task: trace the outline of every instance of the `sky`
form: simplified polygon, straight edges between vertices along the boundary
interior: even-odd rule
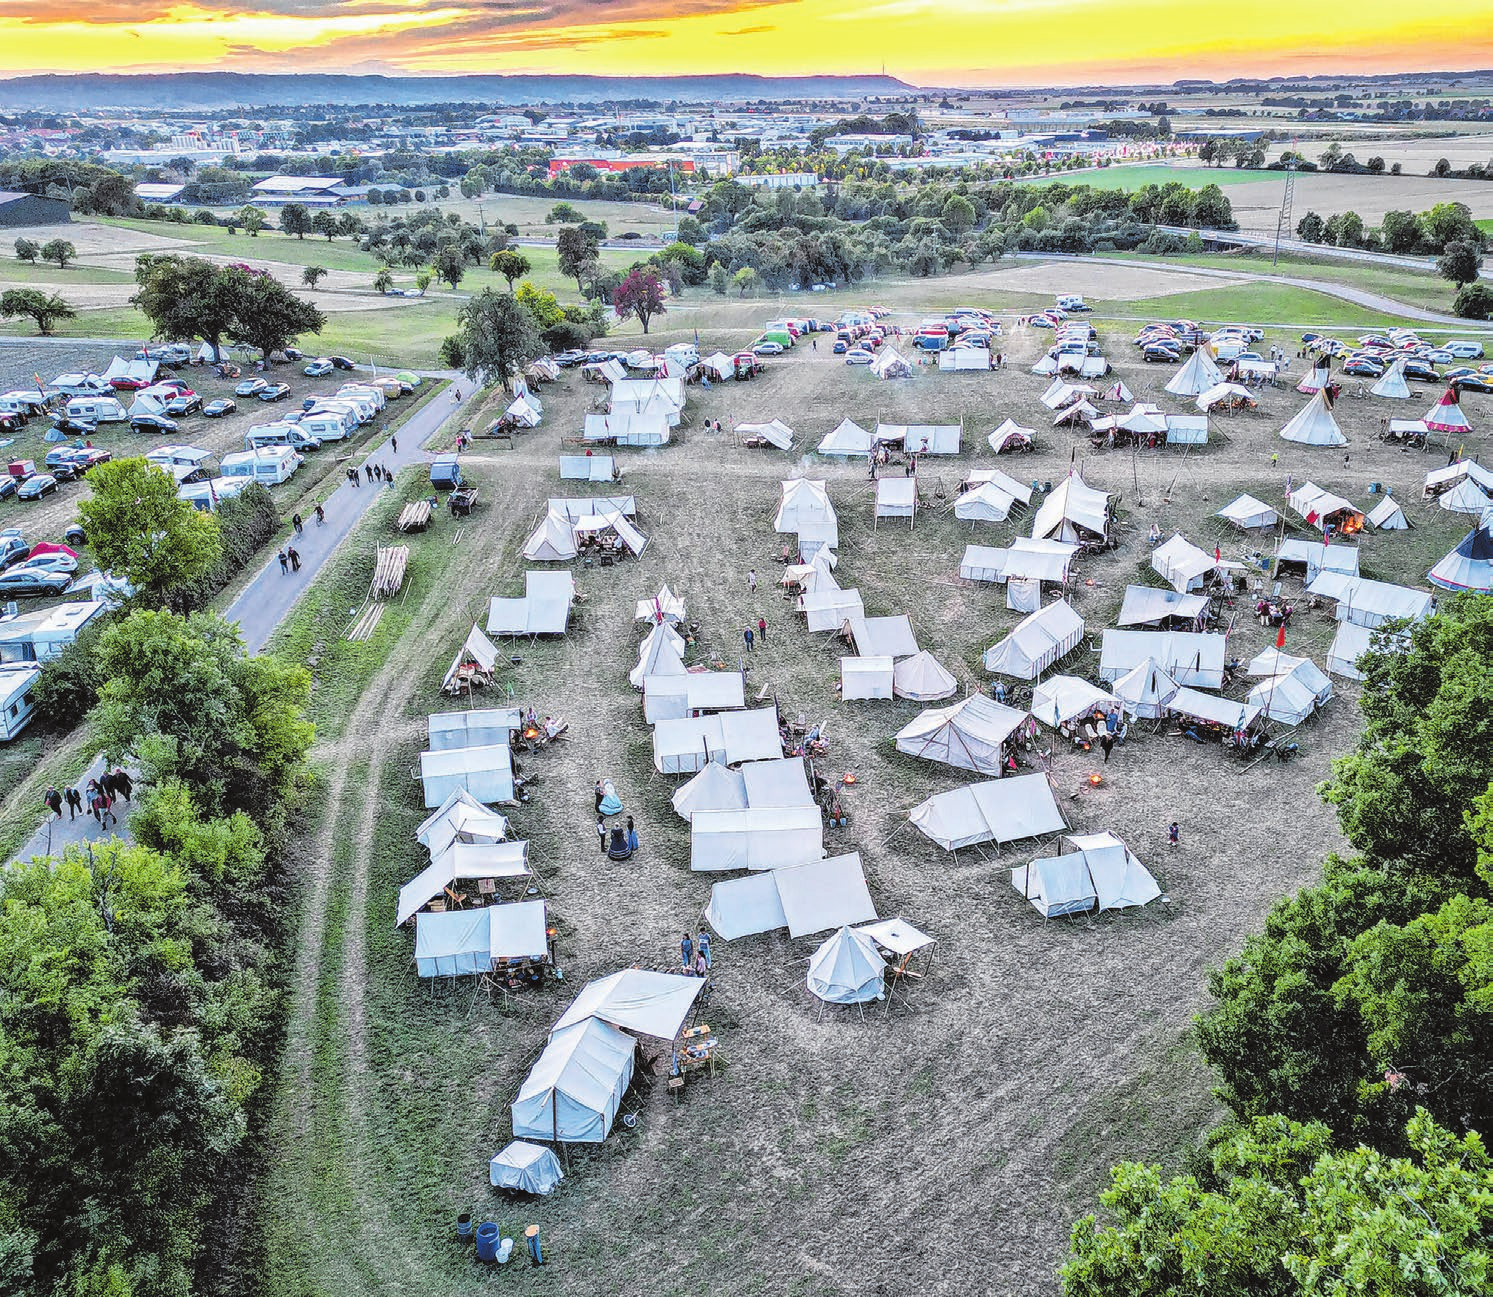
[[[1208,6],[1189,0],[665,0],[90,0],[0,0],[0,75],[53,71],[149,72],[166,70],[347,71],[417,74],[497,72],[681,75],[730,71],[780,75],[887,72],[915,84],[938,86],[1164,83],[1178,78],[1493,68],[1493,0],[1468,0],[1427,11],[1401,0],[1355,0],[1354,5],[1234,3]]]

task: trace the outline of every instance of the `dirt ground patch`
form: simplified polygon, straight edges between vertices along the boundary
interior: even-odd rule
[[[1085,437],[1046,430],[1038,378],[1017,367],[995,374],[917,373],[890,385],[802,347],[755,382],[694,389],[678,445],[621,456],[650,546],[640,561],[576,574],[585,599],[565,639],[514,646],[501,696],[571,720],[568,740],[525,761],[535,795],[512,819],[532,850],[560,937],[566,983],[502,1008],[415,983],[409,933],[391,927],[396,889],[425,865],[410,833],[423,814],[409,775],[445,664],[489,597],[521,588],[520,544],[550,495],[579,493],[558,479],[555,458],[597,393],[571,373],[543,391],[545,423],[507,451],[482,442],[465,458],[483,503],[469,524],[452,524],[449,570],[413,593],[420,615],[354,713],[380,734],[367,780],[334,785],[382,801],[373,831],[346,808],[335,832],[338,902],[314,974],[335,993],[305,1035],[321,1042],[307,1083],[287,1098],[288,1118],[319,1137],[282,1139],[271,1175],[271,1278],[288,1292],[395,1294],[417,1277],[430,1294],[478,1294],[489,1282],[446,1238],[455,1212],[474,1209],[515,1235],[528,1220],[543,1227],[555,1264],[527,1278],[527,1291],[615,1295],[710,1286],[721,1293],[1050,1293],[1069,1229],[1116,1158],[1174,1159],[1216,1119],[1206,1074],[1185,1042],[1189,1018],[1204,1004],[1203,971],[1236,950],[1276,898],[1316,878],[1321,857],[1343,843],[1314,789],[1358,729],[1353,685],[1298,734],[1303,759],[1244,770],[1215,750],[1140,731],[1110,761],[1058,750],[1050,773],[1073,828],[1115,830],[1155,870],[1170,902],[1103,919],[1045,923],[1010,887],[1007,870],[1039,853],[1035,844],[949,857],[900,825],[909,807],[968,776],[894,753],[888,738],[919,709],[913,704],[836,702],[837,645],[807,633],[778,594],[772,514],[781,480],[803,471],[825,480],[840,517],[840,583],[861,589],[869,614],[909,613],[921,643],[972,689],[988,683],[979,655],[1017,623],[998,590],[961,584],[956,570],[966,542],[1000,544],[1030,529],[1029,516],[972,531],[947,509],[967,468],[995,463],[983,436],[1007,415],[1040,428],[1036,454],[999,465],[1020,478],[1055,482],[1072,464],[1119,497],[1121,547],[1078,563],[1071,594],[1095,645],[1131,581],[1147,579],[1149,522],[1240,559],[1259,547],[1212,516],[1241,490],[1278,502],[1287,473],[1367,503],[1370,481],[1393,486],[1417,530],[1361,538],[1364,571],[1414,585],[1468,524],[1418,504],[1421,478],[1446,453],[1401,454],[1376,440],[1393,403],[1343,398],[1349,457],[1283,443],[1274,433],[1305,400],[1291,389],[1266,393],[1259,413],[1215,421],[1214,444],[1195,452],[1094,453]],[[663,966],[699,920],[714,878],[689,871],[688,830],[667,802],[680,780],[654,775],[637,695],[626,684],[640,632],[633,605],[667,579],[704,628],[689,661],[748,667],[748,689],[828,723],[830,772],[855,771],[850,829],[826,835],[831,851],[860,850],[880,913],[904,916],[941,940],[934,973],[888,1016],[820,1013],[803,991],[804,961],[818,943],[777,934],[717,945],[717,997],[709,1012],[729,1066],[676,1104],[646,1078],[628,1103],[641,1113],[638,1133],[572,1156],[571,1178],[551,1201],[514,1204],[487,1189],[486,1160],[512,1136],[507,1108],[551,1024],[583,981],[630,965]],[[862,422],[964,422],[964,455],[923,465],[917,526],[873,528],[865,464],[818,460],[811,447],[845,415]],[[612,776],[644,844],[635,862],[614,867],[596,856],[589,790],[599,773]],[[799,432],[794,453],[747,451],[703,426],[777,417]],[[1116,337],[1109,352],[1138,396],[1180,413],[1191,405],[1159,392],[1169,372],[1141,365]],[[1326,613],[1302,614],[1289,645],[1321,661],[1335,628]],[[1273,640],[1240,610],[1229,651],[1246,660]],[[762,615],[770,622],[767,649],[745,655],[740,629]],[[1005,348],[1029,364],[1046,338],[1018,332]],[[1097,659],[1085,645],[1059,669],[1092,678]],[[365,744],[345,743],[325,757],[338,765],[366,759]],[[1468,412],[1480,427],[1493,411],[1473,397]],[[691,335],[682,315],[659,344]],[[1085,266],[1065,282],[1094,293]],[[355,1010],[344,982],[351,969],[360,981]],[[1165,845],[1174,818],[1182,845]]]
[[[24,237],[40,244],[60,237],[74,244],[81,258],[107,265],[110,257],[127,255],[131,263],[122,268],[132,269],[133,255],[143,252],[163,253],[186,248],[188,241],[160,234],[148,233],[84,220],[76,223],[18,228],[13,231],[14,237]]]
[[[1119,264],[1086,267],[1083,273],[1084,292],[1098,299],[1117,300],[1143,298],[1210,288],[1216,286],[1206,278],[1173,270]],[[1030,265],[1017,264],[989,272],[983,276],[990,290],[1050,294],[1073,291],[1074,270],[1060,263],[1047,262]]]

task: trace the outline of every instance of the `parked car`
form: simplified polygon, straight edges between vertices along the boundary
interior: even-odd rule
[[[35,571],[17,573],[7,571],[0,574],[0,598],[49,597],[63,594],[72,579],[67,573]]]
[[[1174,363],[1180,358],[1178,352],[1168,348],[1153,344],[1147,346],[1142,353],[1142,359],[1148,363]]]
[[[781,344],[770,341],[763,341],[753,346],[752,351],[756,356],[778,356],[784,354],[784,349]]]
[[[871,351],[860,348],[856,348],[847,354],[845,363],[852,366],[869,365],[873,363],[875,358]]]
[[[1457,358],[1452,352],[1443,347],[1428,350],[1425,354],[1425,359],[1434,364],[1443,365],[1452,365]]]
[[[71,555],[60,551],[54,551],[30,557],[8,569],[13,572],[47,571],[51,572],[72,573],[76,571],[79,561]]]
[[[1373,358],[1360,356],[1351,359],[1343,366],[1343,373],[1348,376],[1374,378],[1382,377],[1384,370],[1383,364]]]
[[[78,448],[74,447],[71,453],[73,462],[81,467],[83,472],[97,464],[109,462],[114,458],[110,450],[94,447],[88,447]]]
[[[571,349],[555,354],[552,358],[557,366],[564,368],[571,368],[581,364],[586,360],[586,353],[577,349]]]
[[[203,409],[203,413],[206,417],[215,418],[224,416],[236,410],[236,402],[229,398],[219,398],[208,403]]]
[[[132,432],[140,433],[165,434],[177,432],[178,426],[175,421],[163,415],[158,415],[143,413],[131,417],[130,424]]]
[[[266,403],[275,402],[284,399],[290,395],[291,389],[289,385],[284,383],[273,383],[265,386],[256,394],[258,399]]]
[[[76,481],[82,474],[76,464],[70,461],[65,461],[47,469],[47,473],[55,479],[58,484]]]
[[[235,387],[235,395],[241,397],[248,397],[255,396],[268,385],[264,379],[258,378],[250,378],[242,381]]]
[[[59,431],[67,435],[82,436],[86,437],[94,435],[97,430],[97,425],[92,421],[74,418],[63,415],[56,415],[53,420],[53,426]]]
[[[17,498],[27,500],[43,498],[57,489],[59,484],[57,478],[49,473],[38,473],[26,479],[17,490]]]
[[[167,402],[165,410],[168,415],[177,416],[183,416],[188,415],[199,409],[202,405],[201,398],[194,393],[179,394]]]
[[[1493,377],[1475,373],[1457,380],[1452,384],[1456,390],[1487,394],[1493,393]]]
[[[1458,359],[1482,359],[1485,353],[1483,344],[1474,340],[1462,339],[1448,340],[1444,345],[1444,349]]]
[[[1422,360],[1412,359],[1407,361],[1404,367],[1403,374],[1406,379],[1433,383],[1439,381],[1438,372],[1429,364]]]
[[[328,358],[331,364],[338,370],[351,371],[356,368],[355,362],[351,359],[347,357],[339,355],[335,355]]]
[[[330,359],[320,358],[312,361],[305,365],[303,372],[305,376],[316,378],[327,376],[333,373],[334,367]]]
[[[0,477],[0,500],[8,499],[14,496],[18,490],[16,480],[8,476]]]
[[[847,353],[849,349],[849,344],[843,340],[838,340],[833,344],[832,353],[838,355],[842,355]]]
[[[17,529],[7,529],[6,533],[0,534],[0,571],[4,571],[26,559],[30,554],[30,546],[24,540]],[[13,495],[17,483],[7,475],[0,482],[9,483]]]

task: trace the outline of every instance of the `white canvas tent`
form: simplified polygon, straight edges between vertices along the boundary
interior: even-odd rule
[[[611,483],[617,477],[616,460],[612,455],[561,455],[558,460],[561,480],[573,480],[597,483]]]
[[[1284,564],[1302,564],[1308,584],[1321,572],[1332,571],[1357,576],[1359,553],[1357,547],[1340,544],[1327,544],[1287,538],[1279,544],[1275,557],[1275,565],[1277,573]]]
[[[917,479],[913,477],[882,477],[876,481],[874,518],[878,523],[881,518],[907,518],[910,529],[914,522],[917,503]]]
[[[510,749],[504,744],[424,752],[420,754],[420,776],[424,792],[424,807],[438,808],[453,791],[461,788],[483,803],[507,802],[514,798],[514,784]]]
[[[1075,468],[1056,486],[1037,510],[1031,534],[1033,539],[1055,539],[1068,542],[1080,542],[1093,536],[1102,539],[1107,535],[1109,493],[1088,487]]]
[[[1031,713],[1039,721],[1056,729],[1081,715],[1090,715],[1097,711],[1107,711],[1119,701],[1113,694],[1078,677],[1059,675],[1050,677],[1034,688]]]
[[[806,615],[806,627],[810,632],[817,633],[836,631],[852,618],[864,617],[864,608],[862,598],[858,590],[842,590],[837,587],[832,589],[816,589],[799,596],[796,607]]]
[[[1147,586],[1127,585],[1117,623],[1118,627],[1156,625],[1171,619],[1179,619],[1193,623],[1207,611],[1211,600],[1205,595],[1184,593]]]
[[[1105,629],[1102,635],[1101,659],[1098,674],[1102,681],[1115,682],[1149,659],[1159,666],[1180,685],[1216,689],[1221,687],[1225,657],[1226,637],[1222,634],[1173,631],[1137,631]]]
[[[551,1034],[546,1047],[526,1077],[510,1109],[515,1137],[570,1143],[601,1143],[607,1137],[633,1074],[635,1042],[631,1037],[598,1019],[590,1018]]]
[[[960,451],[961,425],[897,425],[878,423],[877,441],[902,442],[908,454],[940,456],[958,455]]]
[[[1294,672],[1271,677],[1252,688],[1247,696],[1249,704],[1259,708],[1269,719],[1292,726],[1302,723],[1316,711],[1320,703],[1316,694]]]
[[[585,416],[582,436],[588,441],[640,448],[658,447],[668,444],[671,439],[671,428],[678,423],[678,412],[665,409],[636,412],[591,413]]]
[[[485,672],[490,673],[496,668],[499,656],[497,648],[475,623],[443,678],[442,689],[449,687],[463,665],[471,661]]]
[[[744,777],[739,770],[733,770],[718,761],[711,761],[674,793],[670,801],[676,812],[688,821],[699,810],[745,810],[748,805]]]
[[[1224,381],[1224,376],[1204,347],[1198,347],[1167,383],[1164,390],[1174,395],[1194,398]]]
[[[986,651],[983,662],[987,670],[1023,679],[1033,680],[1054,663],[1076,648],[1083,636],[1084,621],[1065,600],[1058,600],[1024,618],[1005,638]]]
[[[886,970],[886,963],[873,939],[846,926],[842,926],[818,948],[810,958],[806,979],[807,989],[817,998],[830,1004],[857,1004],[884,998],[883,976]]]
[[[817,805],[714,810],[698,809],[691,814],[691,869],[699,873],[747,869],[757,871],[806,863],[823,857],[823,817]]]
[[[563,1178],[563,1171],[559,1160],[552,1149],[522,1140],[514,1140],[490,1160],[490,1183],[492,1187],[543,1196],[552,1192]]]
[[[1493,504],[1493,498],[1481,484],[1470,476],[1466,476],[1436,497],[1438,507],[1444,511],[1457,512],[1479,517]]]
[[[909,820],[920,832],[948,851],[990,842],[1003,843],[1062,831],[1066,826],[1045,774],[1034,773],[965,785],[930,797],[909,812]]]
[[[1188,718],[1204,721],[1237,731],[1247,729],[1260,714],[1261,708],[1253,703],[1235,701],[1187,687],[1181,687],[1167,705],[1167,712],[1184,720]]]
[[[629,680],[635,689],[643,689],[649,677],[678,676],[687,673],[682,657],[684,641],[675,629],[666,622],[655,626],[640,644],[638,663],[629,674]]]
[[[618,1029],[667,1041],[673,1041],[690,1015],[695,1001],[705,984],[699,979],[635,968],[630,968],[587,983],[576,996],[550,1032],[551,1040],[571,1026],[594,1018]]]
[[[856,653],[865,656],[885,656],[900,658],[916,654],[919,649],[909,616],[904,615],[867,618],[863,616],[849,617],[841,629],[847,633]]]
[[[1237,383],[1223,382],[1208,389],[1197,396],[1195,401],[1196,407],[1206,413],[1221,402],[1246,403],[1253,407],[1257,402],[1249,389]]]
[[[1419,620],[1430,615],[1434,606],[1434,598],[1431,594],[1395,584],[1331,573],[1322,573],[1308,587],[1307,593],[1336,601],[1336,619],[1374,628],[1396,619]]]
[[[1292,491],[1289,497],[1290,508],[1311,526],[1323,531],[1330,525],[1340,531],[1354,532],[1361,529],[1364,521],[1364,514],[1349,501],[1308,481]]]
[[[626,379],[612,384],[610,396],[610,414],[615,415],[642,414],[662,414],[671,428],[677,425],[686,402],[685,381],[681,375],[663,378]]]
[[[1274,526],[1279,522],[1279,515],[1274,508],[1248,494],[1242,494],[1215,515],[1222,518],[1243,530],[1261,529]]]
[[[820,544],[838,549],[837,516],[828,496],[825,482],[804,478],[798,478],[782,482],[780,503],[774,519],[774,530],[779,533],[794,533],[802,537],[807,536]]]
[[[521,426],[531,428],[539,426],[542,416],[542,407],[538,398],[531,395],[519,395],[506,409],[505,416]]]
[[[701,359],[701,367],[717,380],[726,380],[731,378],[735,372],[732,357],[723,352],[719,351]]]
[[[868,455],[875,447],[876,441],[872,434],[849,418],[845,418],[821,440],[816,449],[820,455],[851,456]]]
[[[525,595],[520,599],[491,598],[486,630],[489,636],[514,637],[565,633],[575,589],[570,572],[532,570],[525,572]]]
[[[775,418],[769,422],[740,424],[736,425],[736,431],[739,436],[750,438],[760,438],[779,449],[788,450],[792,448],[795,438],[794,431],[779,419]]]
[[[873,921],[877,918],[857,852],[716,883],[704,916],[723,941],[789,926],[790,936],[795,938],[846,925]]]
[[[961,494],[955,503],[954,514],[958,520],[973,522],[1000,522],[1006,520],[1015,502],[1015,498],[994,482],[986,481]],[[882,479],[895,481],[902,479]]]
[[[1177,694],[1180,685],[1152,659],[1146,658],[1114,681],[1112,687],[1113,693],[1120,701],[1124,711],[1139,719],[1158,719],[1165,714],[1167,705]]]
[[[991,449],[998,454],[1008,448],[1008,444],[1017,445],[1032,443],[1036,436],[1036,430],[1018,424],[1008,417],[994,430],[989,435],[987,439]]]
[[[1049,410],[1058,411],[1088,397],[1097,395],[1097,389],[1085,384],[1070,384],[1061,379],[1054,379],[1039,399]]]
[[[429,714],[428,719],[428,745],[432,752],[467,747],[504,746],[509,745],[512,732],[520,728],[522,723],[522,712],[516,708],[480,708],[471,710]]]
[[[1355,680],[1362,680],[1365,676],[1357,667],[1358,660],[1372,648],[1387,651],[1403,651],[1407,645],[1407,638],[1401,634],[1387,637],[1369,628],[1345,622],[1339,625],[1326,659],[1327,672]]]
[[[990,350],[985,347],[956,347],[944,350],[938,354],[938,367],[940,371],[976,371],[989,370],[992,366],[992,358]]]
[[[720,939],[729,941],[744,936],[771,931],[787,925],[777,887],[777,871],[768,871],[732,880],[714,883],[705,914],[706,920]]]
[[[654,766],[662,773],[697,773],[712,759],[732,764],[781,757],[782,752],[775,707],[725,712],[703,716],[661,721],[653,728]]]
[[[549,511],[524,544],[522,552],[525,559],[533,562],[567,561],[575,558],[578,552],[573,527],[562,515]]]
[[[893,670],[893,691],[895,696],[922,702],[940,700],[951,696],[958,690],[957,681],[930,653],[924,650],[895,664]]]
[[[989,483],[994,485],[1004,494],[1024,504],[1029,504],[1033,493],[1033,485],[1019,481],[997,468],[972,469],[965,474],[965,482],[973,487]]]
[[[576,536],[597,535],[609,531],[615,532],[629,552],[635,557],[641,556],[650,541],[620,512],[621,511],[599,511],[574,523],[573,528]]]
[[[1002,774],[1002,746],[1028,719],[1027,713],[997,703],[975,693],[962,701],[947,707],[926,709],[896,734],[896,749],[903,753],[998,777]]]
[[[1215,569],[1216,561],[1212,556],[1177,533],[1153,551],[1150,560],[1152,569],[1172,586],[1177,593],[1185,593],[1201,588],[1207,575]]]
[[[1144,905],[1162,894],[1152,875],[1120,839],[1108,831],[1096,834],[1066,836],[1065,841],[1073,850],[1058,857],[1038,859],[1011,870],[1011,884],[1046,918],[1085,912],[1096,907],[1102,910]]]
[[[1468,534],[1453,550],[1436,563],[1428,575],[1430,582],[1440,588],[1485,593],[1493,592],[1493,509],[1480,520],[1479,526]]]
[[[893,695],[894,677],[894,660],[889,656],[860,656],[856,657],[841,657],[841,701],[891,699]]]
[[[428,904],[461,879],[500,878],[516,879],[529,877],[528,844],[523,841],[507,841],[468,843],[455,841],[442,850],[421,873],[401,887],[398,900],[396,926],[401,926]]]
[[[488,972],[497,962],[512,959],[543,959],[548,953],[547,920],[545,902],[537,900],[441,913],[425,912],[417,913],[414,956],[418,977],[473,975]]]
[[[1347,444],[1347,439],[1341,431],[1332,413],[1332,404],[1326,388],[1316,392],[1309,403],[1279,430],[1280,437],[1300,444],[1323,447],[1335,447]]]
[[[913,366],[894,346],[885,345],[868,368],[877,379],[893,379],[910,377],[913,371]]]
[[[1330,678],[1308,658],[1288,654],[1272,646],[1257,654],[1248,664],[1247,675],[1266,678],[1288,674],[1292,674],[1313,693],[1319,702],[1325,703],[1333,698],[1333,690]]]
[[[808,780],[803,757],[780,757],[744,762],[739,769],[747,805],[754,810],[793,807],[811,807],[816,805]]]
[[[636,604],[635,620],[656,623],[661,621],[676,624],[686,617],[686,607],[684,599],[670,590],[665,582],[654,596],[640,600]]]
[[[1166,441],[1167,445],[1206,445],[1209,440],[1209,424],[1206,415],[1166,415],[1165,420]]]
[[[999,582],[1004,580],[1004,567],[1008,551],[1002,548],[973,545],[967,545],[961,560],[959,574],[962,579],[984,582]]]
[[[1410,399],[1411,393],[1404,376],[1407,358],[1402,356],[1396,358],[1370,390],[1372,396],[1388,399]]]
[[[681,718],[702,713],[726,711],[745,707],[743,674],[738,671],[693,672],[649,676],[644,678],[644,716],[647,723],[652,725],[664,720]]]

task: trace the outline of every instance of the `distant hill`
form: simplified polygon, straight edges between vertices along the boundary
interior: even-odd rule
[[[639,100],[680,100],[694,102],[902,96],[916,89],[892,76],[848,76],[768,77],[740,74],[666,77],[499,75],[431,77],[319,74],[246,74],[223,72],[185,72],[159,75],[45,74],[0,80],[0,108],[61,111],[112,108],[192,110],[332,104],[412,104],[472,102],[502,105]]]

